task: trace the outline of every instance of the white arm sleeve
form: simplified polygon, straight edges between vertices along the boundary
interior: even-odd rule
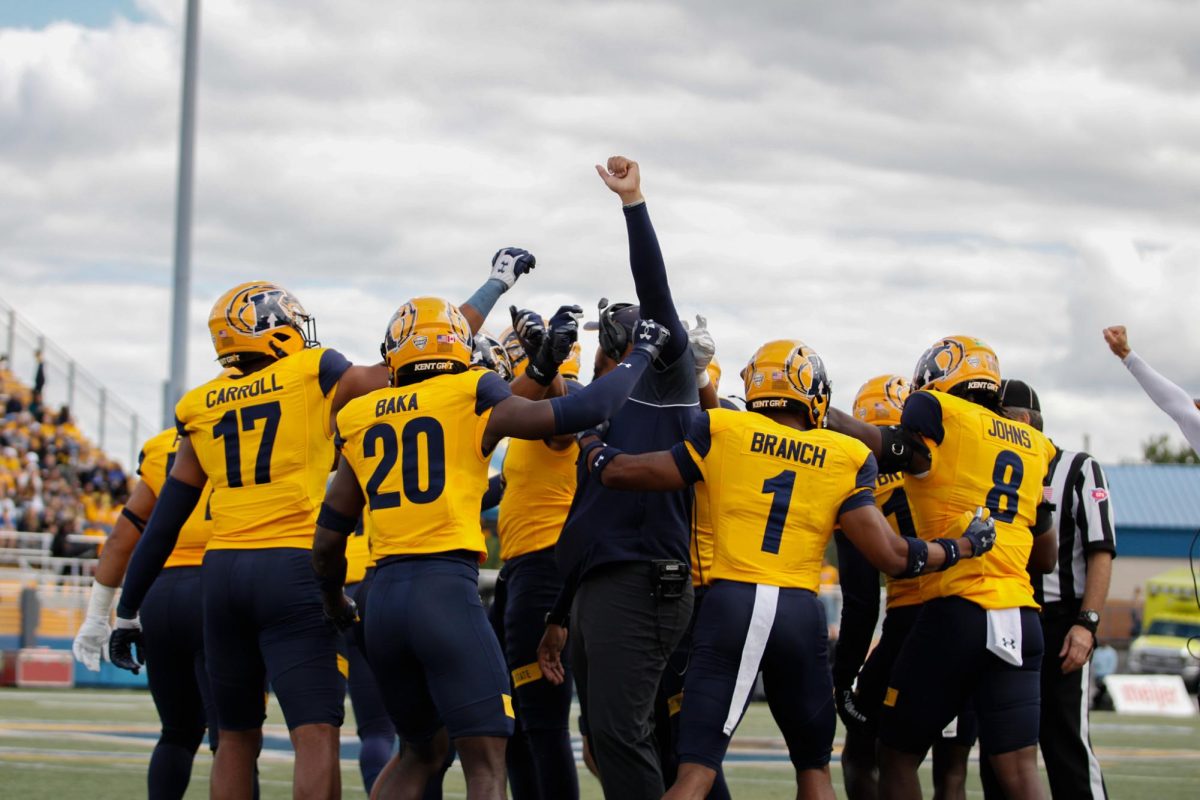
[[[1189,394],[1181,388],[1165,378],[1152,368],[1134,352],[1130,352],[1122,361],[1155,404],[1174,420],[1192,448],[1200,453],[1200,411]]]

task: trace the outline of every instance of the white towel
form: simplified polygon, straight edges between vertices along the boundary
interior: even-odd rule
[[[988,640],[987,648],[1001,659],[1015,666],[1021,666],[1023,662],[1022,653],[1022,635],[1020,608],[987,610]]]

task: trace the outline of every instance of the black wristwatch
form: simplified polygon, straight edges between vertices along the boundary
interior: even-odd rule
[[[1074,623],[1086,628],[1095,636],[1097,632],[1100,619],[1100,613],[1091,609],[1083,609]]]

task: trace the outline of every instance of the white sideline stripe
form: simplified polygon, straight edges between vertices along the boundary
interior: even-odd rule
[[[1080,738],[1087,754],[1089,782],[1091,797],[1095,799],[1106,798],[1100,765],[1090,743],[1090,729],[1089,711],[1091,662],[1090,658],[1079,671],[1081,683],[1080,720]]]
[[[724,735],[731,736],[740,720],[756,678],[761,661],[775,618],[780,587],[757,584],[754,603],[729,710],[723,729]]]

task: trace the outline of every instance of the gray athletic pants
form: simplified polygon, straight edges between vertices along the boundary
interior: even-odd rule
[[[602,566],[586,576],[577,591],[570,616],[570,655],[576,686],[606,800],[659,800],[665,790],[653,731],[655,695],[668,660],[688,627],[694,599],[690,582],[680,599],[659,601],[653,596],[653,565],[648,562],[628,562]]]

